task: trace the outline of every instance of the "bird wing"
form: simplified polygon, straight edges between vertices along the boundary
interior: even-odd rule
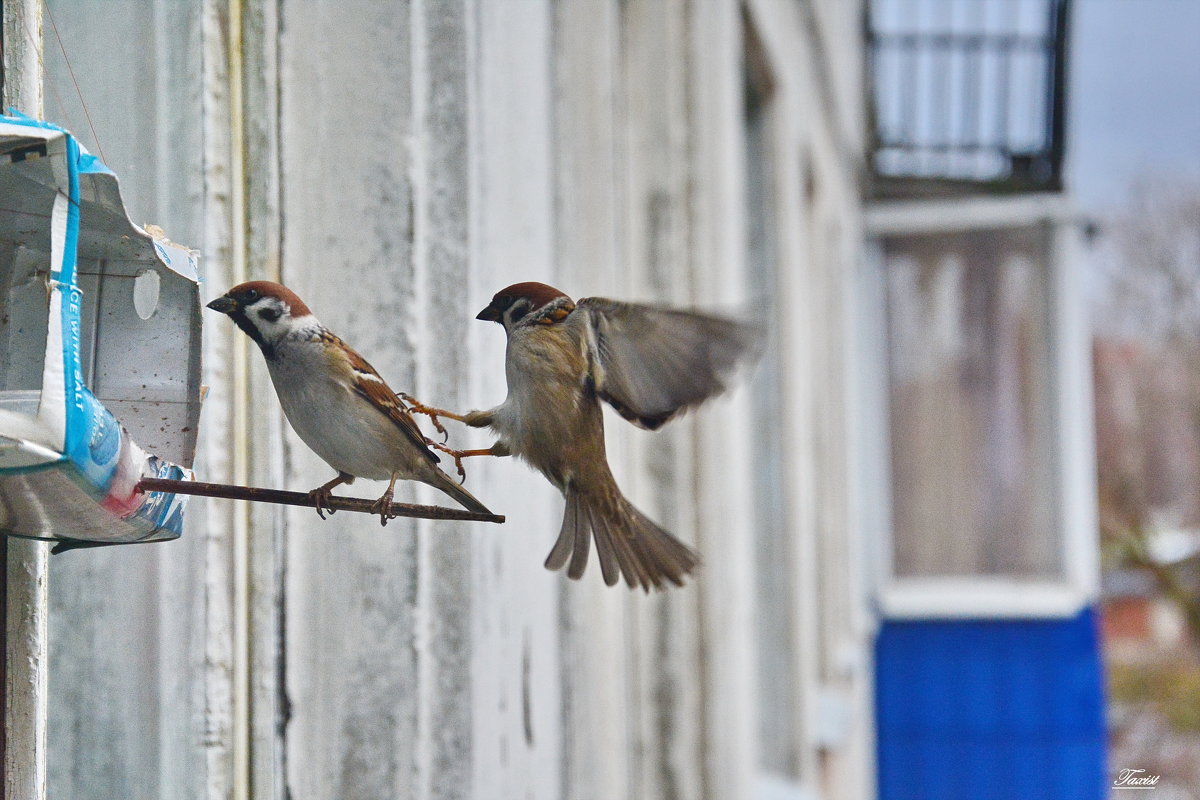
[[[355,351],[339,341],[348,360],[353,379],[354,390],[364,397],[389,418],[413,443],[432,463],[440,463],[440,458],[429,448],[425,437],[402,401],[372,366]]]
[[[676,416],[724,390],[736,366],[745,358],[758,337],[756,328],[728,318],[657,306],[634,304],[594,297],[581,299],[567,322],[583,326],[591,380],[598,395],[613,406],[624,418],[643,428],[655,430]]]

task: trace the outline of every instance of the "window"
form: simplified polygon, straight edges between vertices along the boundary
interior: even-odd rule
[[[1047,231],[1037,228],[888,238],[883,244],[888,320],[889,413],[892,463],[893,569],[897,576],[977,575],[1052,576],[1059,572],[1061,552],[1055,506],[1050,311],[1045,263]]]
[[[878,498],[863,513],[878,545],[877,580],[881,610],[891,617],[1032,617],[1074,615],[1093,593],[1096,579],[1095,519],[1088,338],[1080,278],[1071,265],[1074,232],[1062,200],[1050,194],[1024,197],[881,203],[868,211],[869,262],[861,292],[864,349],[872,365],[862,378],[877,389],[863,392],[863,465],[863,496]]]

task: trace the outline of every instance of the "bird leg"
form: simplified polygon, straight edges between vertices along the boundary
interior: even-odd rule
[[[445,429],[439,422],[438,417],[444,417],[462,422],[471,427],[489,427],[494,423],[495,410],[482,411],[476,410],[464,414],[460,414],[443,409],[428,406],[401,392],[398,396],[408,403],[412,412],[430,416],[439,432],[445,434]]]
[[[381,497],[373,503],[370,509],[371,513],[380,513],[381,526],[386,526],[388,520],[393,517],[389,514],[392,503],[394,489],[399,473],[393,472],[387,489]]]
[[[427,439],[430,446],[451,456],[455,464],[457,471],[460,476],[460,483],[465,482],[466,473],[462,463],[463,458],[479,456],[490,456],[503,457],[511,455],[511,450],[501,442],[496,442],[492,447],[484,449],[456,450]]]
[[[399,397],[408,404],[412,412],[429,416],[436,430],[443,435],[443,442],[448,441],[449,434],[438,418],[443,417],[460,421],[464,419],[461,415],[442,409],[428,406],[404,393],[399,393]]]
[[[353,483],[355,476],[339,471],[338,476],[319,487],[309,492],[307,496],[313,501],[317,512],[321,519],[325,519],[323,508],[332,516],[336,511],[329,504],[333,489],[338,486],[344,484],[348,485]]]

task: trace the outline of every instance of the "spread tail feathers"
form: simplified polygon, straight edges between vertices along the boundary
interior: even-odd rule
[[[448,475],[438,470],[436,477],[428,482],[436,488],[444,492],[469,511],[487,514],[493,513],[467,490]]]
[[[607,491],[589,494],[569,485],[565,494],[566,504],[559,536],[545,563],[547,569],[556,570],[568,565],[567,576],[577,580],[583,575],[588,559],[591,539],[594,537],[605,584],[614,585],[622,575],[631,588],[665,589],[668,581],[682,587],[685,577],[699,565],[698,554],[652,521],[625,499],[614,485]]]

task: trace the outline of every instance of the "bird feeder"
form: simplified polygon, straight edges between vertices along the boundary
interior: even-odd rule
[[[60,548],[176,539],[182,531],[185,496],[169,491],[141,491],[137,484],[144,478],[190,480],[200,408],[200,304],[196,254],[130,222],[114,174],[62,128],[15,114],[0,117],[0,533],[60,541]]]

